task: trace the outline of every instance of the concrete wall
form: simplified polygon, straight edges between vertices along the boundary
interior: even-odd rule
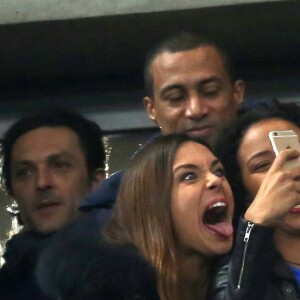
[[[251,3],[268,2],[285,1],[283,0],[264,0],[201,0],[154,0],[62,0],[2,0],[0,2],[0,24],[20,23],[36,21],[60,20],[81,18],[105,16],[109,15],[126,14],[152,12],[199,8],[244,4]]]

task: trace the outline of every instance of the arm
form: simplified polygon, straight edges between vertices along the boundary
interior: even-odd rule
[[[286,170],[284,167],[285,162],[290,159],[300,155],[293,150],[285,150],[280,153],[267,173],[252,203],[245,213],[245,219],[250,221],[241,221],[237,233],[235,246],[229,264],[223,267],[217,274],[212,299],[217,300],[263,299],[264,288],[269,278],[269,274],[272,264],[272,252],[273,245],[272,238],[274,229],[279,221],[288,213],[291,208],[300,203],[300,184],[299,180],[300,168],[296,168],[291,170]]]

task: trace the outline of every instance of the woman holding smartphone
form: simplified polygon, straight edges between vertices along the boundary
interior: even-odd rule
[[[91,249],[85,241],[66,243],[66,239],[61,239],[60,245],[46,254],[40,263],[40,282],[46,290],[62,299],[109,299],[132,300],[136,299],[151,300],[200,300],[214,299],[231,300],[243,299],[252,300],[260,299],[263,292],[262,282],[268,272],[270,261],[265,259],[265,253],[269,250],[272,238],[272,230],[263,228],[250,227],[255,237],[265,241],[258,245],[252,242],[246,247],[255,254],[251,258],[264,269],[253,268],[243,272],[243,267],[247,262],[238,247],[232,256],[229,283],[225,286],[220,299],[212,295],[212,286],[219,259],[231,250],[234,233],[232,223],[234,204],[232,192],[223,171],[222,163],[210,148],[204,143],[184,135],[173,134],[158,137],[145,146],[134,156],[124,174],[113,214],[102,236],[106,240],[95,247],[92,240]],[[291,178],[285,178],[286,185],[279,190],[263,189],[256,197],[257,205],[250,206],[244,227],[254,223],[268,224],[273,223],[287,213],[299,199],[291,197],[285,201],[280,200],[281,194],[287,192]],[[298,155],[290,149],[276,162],[274,173],[278,173],[285,161]],[[275,184],[279,181],[270,173],[266,181]],[[276,209],[269,210],[269,203],[276,203]],[[249,238],[250,233],[246,231],[245,236]],[[222,289],[222,279],[218,285]],[[240,240],[241,247],[246,243]]]
[[[280,215],[271,222],[266,222],[260,213],[255,208],[260,205],[262,209],[276,211],[278,204],[286,203],[292,199],[296,200],[295,204],[299,204],[300,194],[299,184],[300,180],[300,169],[296,163],[298,156],[296,150],[289,149],[281,151],[276,159],[275,154],[268,136],[270,131],[293,130],[300,138],[300,108],[295,104],[281,104],[277,102],[263,106],[254,111],[250,111],[239,117],[230,129],[224,131],[218,143],[216,152],[223,162],[227,177],[232,187],[235,196],[236,218],[240,215],[252,221],[248,230],[248,242],[256,238],[253,228],[259,228],[273,233],[274,246],[265,255],[265,259],[270,261],[270,271],[266,273],[265,277],[261,283],[265,295],[260,299],[267,300],[300,299],[300,205],[293,206],[284,214]],[[250,259],[256,254],[247,251],[247,243],[236,243],[237,247],[244,253],[243,268],[245,275],[252,268],[260,268],[261,262]],[[269,190],[270,195],[277,193],[278,201],[270,201],[265,208],[261,205],[258,195]],[[226,277],[227,265],[219,273],[219,278],[225,278],[223,282],[224,288],[228,282],[232,282],[233,278]],[[282,163],[286,155],[291,155],[287,160],[289,164],[295,163],[295,168],[285,168],[286,162]],[[243,277],[240,273],[239,287],[243,284]],[[254,243],[259,244],[265,241],[258,238]],[[222,299],[221,287],[219,286],[219,299]],[[236,240],[238,241],[240,232],[238,230]],[[260,251],[258,246],[255,251]]]

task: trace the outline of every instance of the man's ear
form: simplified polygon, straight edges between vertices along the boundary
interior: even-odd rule
[[[146,96],[143,99],[144,107],[147,113],[149,118],[154,122],[157,124],[156,119],[156,112],[154,104],[154,99],[150,97]]]
[[[236,80],[233,85],[233,95],[234,101],[237,106],[239,106],[243,103],[244,99],[245,89],[245,85],[243,80]]]
[[[96,190],[101,184],[106,177],[106,174],[104,169],[102,168],[97,168],[94,172],[93,176],[92,174],[91,187],[92,191]]]

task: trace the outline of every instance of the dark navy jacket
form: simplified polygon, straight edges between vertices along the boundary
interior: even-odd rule
[[[118,171],[107,178],[96,191],[92,193],[84,200],[80,206],[80,210],[85,211],[89,211],[96,208],[105,208],[110,209],[113,205],[115,202],[117,195],[123,172],[124,171]]]
[[[85,212],[87,218],[90,219],[90,224],[94,223],[98,229],[101,229],[109,218],[110,217],[112,208],[116,200],[118,191],[123,173],[123,171],[118,171],[106,179],[101,185],[99,189],[89,195],[83,202],[80,207],[81,211]]]
[[[96,191],[92,193],[84,200],[80,206],[80,210],[88,213],[97,218],[98,228],[102,228],[103,226],[110,216],[112,207],[116,200],[123,173],[122,169],[121,171],[114,173],[106,179]],[[135,153],[140,151],[143,147],[152,142],[161,135],[160,132],[159,134],[155,134],[152,138],[148,140],[146,144]]]

